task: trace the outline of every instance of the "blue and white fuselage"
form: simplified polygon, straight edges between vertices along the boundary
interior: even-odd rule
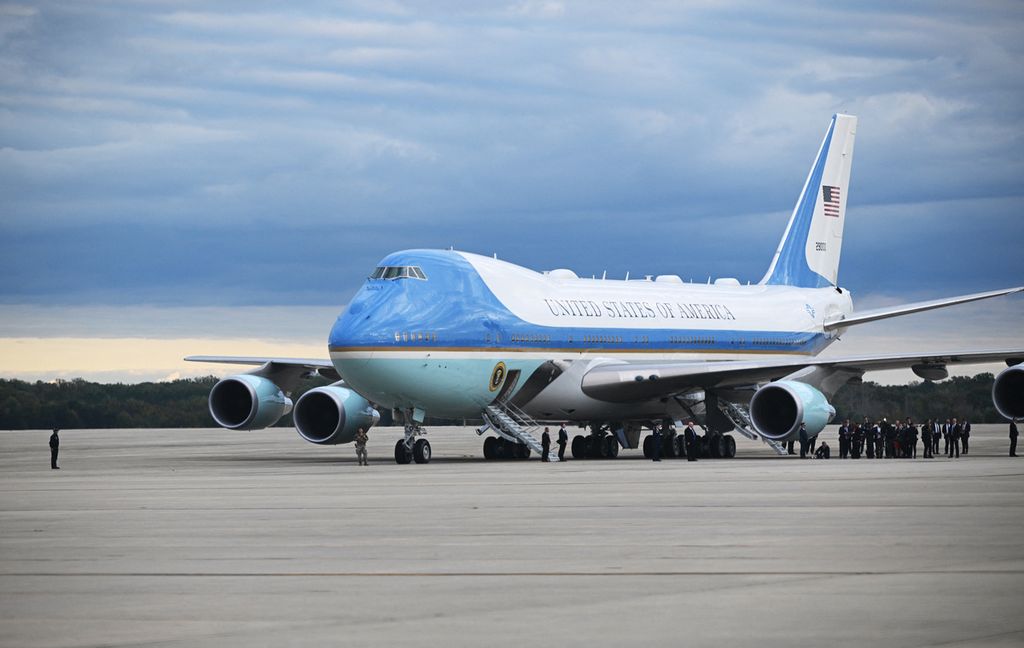
[[[580,389],[577,370],[593,368],[594,363],[710,359],[726,361],[760,356],[816,355],[836,337],[822,325],[853,312],[848,291],[763,284],[742,286],[729,279],[711,284],[684,283],[676,276],[630,281],[577,278],[565,269],[542,273],[492,258],[456,251],[413,250],[393,253],[381,261],[380,268],[416,268],[400,277],[368,279],[332,328],[329,341],[331,360],[348,385],[371,400],[394,408],[417,408],[437,416],[472,417],[496,398],[502,386],[491,380],[499,362],[510,372],[519,371],[524,380],[548,361],[579,368],[558,378],[575,385],[575,397],[553,384],[522,407],[534,417],[588,420],[596,416],[637,416],[658,414],[658,405],[633,404],[629,410],[587,397]],[[546,392],[559,395],[557,404],[544,397]]]

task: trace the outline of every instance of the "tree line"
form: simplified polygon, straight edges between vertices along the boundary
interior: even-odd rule
[[[108,384],[89,382],[82,379],[28,382],[14,379],[0,380],[0,429],[9,430],[19,429],[168,428],[215,427],[207,406],[207,396],[218,378],[210,376],[165,382],[130,384]],[[995,423],[1003,421],[991,403],[992,374],[984,373],[973,377],[956,377],[940,382],[915,382],[905,385],[881,385],[872,382],[850,383],[839,390],[832,402],[837,411],[836,420],[887,417],[891,419],[911,417],[918,421],[929,418],[965,417],[974,423]],[[428,418],[427,425],[454,425],[472,421]],[[328,383],[314,379],[292,395],[294,401],[307,390]],[[381,408],[382,425],[391,425],[391,411]],[[276,425],[291,427],[292,421],[288,414]]]

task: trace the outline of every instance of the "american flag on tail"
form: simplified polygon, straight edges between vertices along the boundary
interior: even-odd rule
[[[840,208],[840,188],[835,186],[822,185],[824,212],[824,216],[838,217]]]

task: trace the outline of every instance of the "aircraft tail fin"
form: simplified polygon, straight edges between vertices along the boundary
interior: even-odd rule
[[[765,284],[816,288],[837,285],[839,264],[857,120],[854,115],[836,114],[832,119],[818,153],[768,271],[760,283]]]

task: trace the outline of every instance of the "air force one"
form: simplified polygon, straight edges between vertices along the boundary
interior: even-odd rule
[[[305,392],[294,405],[293,419],[299,435],[315,445],[351,443],[358,429],[375,425],[382,405],[401,415],[406,433],[394,446],[397,463],[428,463],[432,451],[420,425],[426,416],[482,419],[483,453],[487,459],[524,458],[541,449],[535,436],[538,422],[571,421],[588,431],[571,440],[573,457],[615,457],[622,447],[654,452],[652,434],[641,439],[646,430],[691,418],[704,428],[700,452],[713,457],[735,456],[734,431],[784,452],[782,444],[797,437],[802,422],[811,436],[821,431],[836,413],[829,401],[842,385],[872,370],[909,368],[926,380],[947,378],[949,365],[1002,361],[1009,366],[995,378],[992,396],[998,412],[1008,418],[1024,418],[1024,348],[822,358],[816,356],[850,328],[868,322],[1024,291],[1019,287],[871,310],[855,311],[849,291],[839,286],[838,272],[857,120],[853,115],[834,115],[768,270],[759,283],[750,286],[728,278],[704,284],[686,283],[675,275],[620,280],[580,278],[568,268],[539,272],[496,259],[452,250],[407,250],[386,256],[337,319],[328,337],[330,360],[248,357],[192,356],[187,360],[259,366],[251,372],[222,378],[210,391],[209,410],[216,423],[231,430],[269,427],[293,409],[290,394],[306,379],[318,375],[338,382]],[[663,435],[664,454],[679,455],[682,444],[673,433]]]

